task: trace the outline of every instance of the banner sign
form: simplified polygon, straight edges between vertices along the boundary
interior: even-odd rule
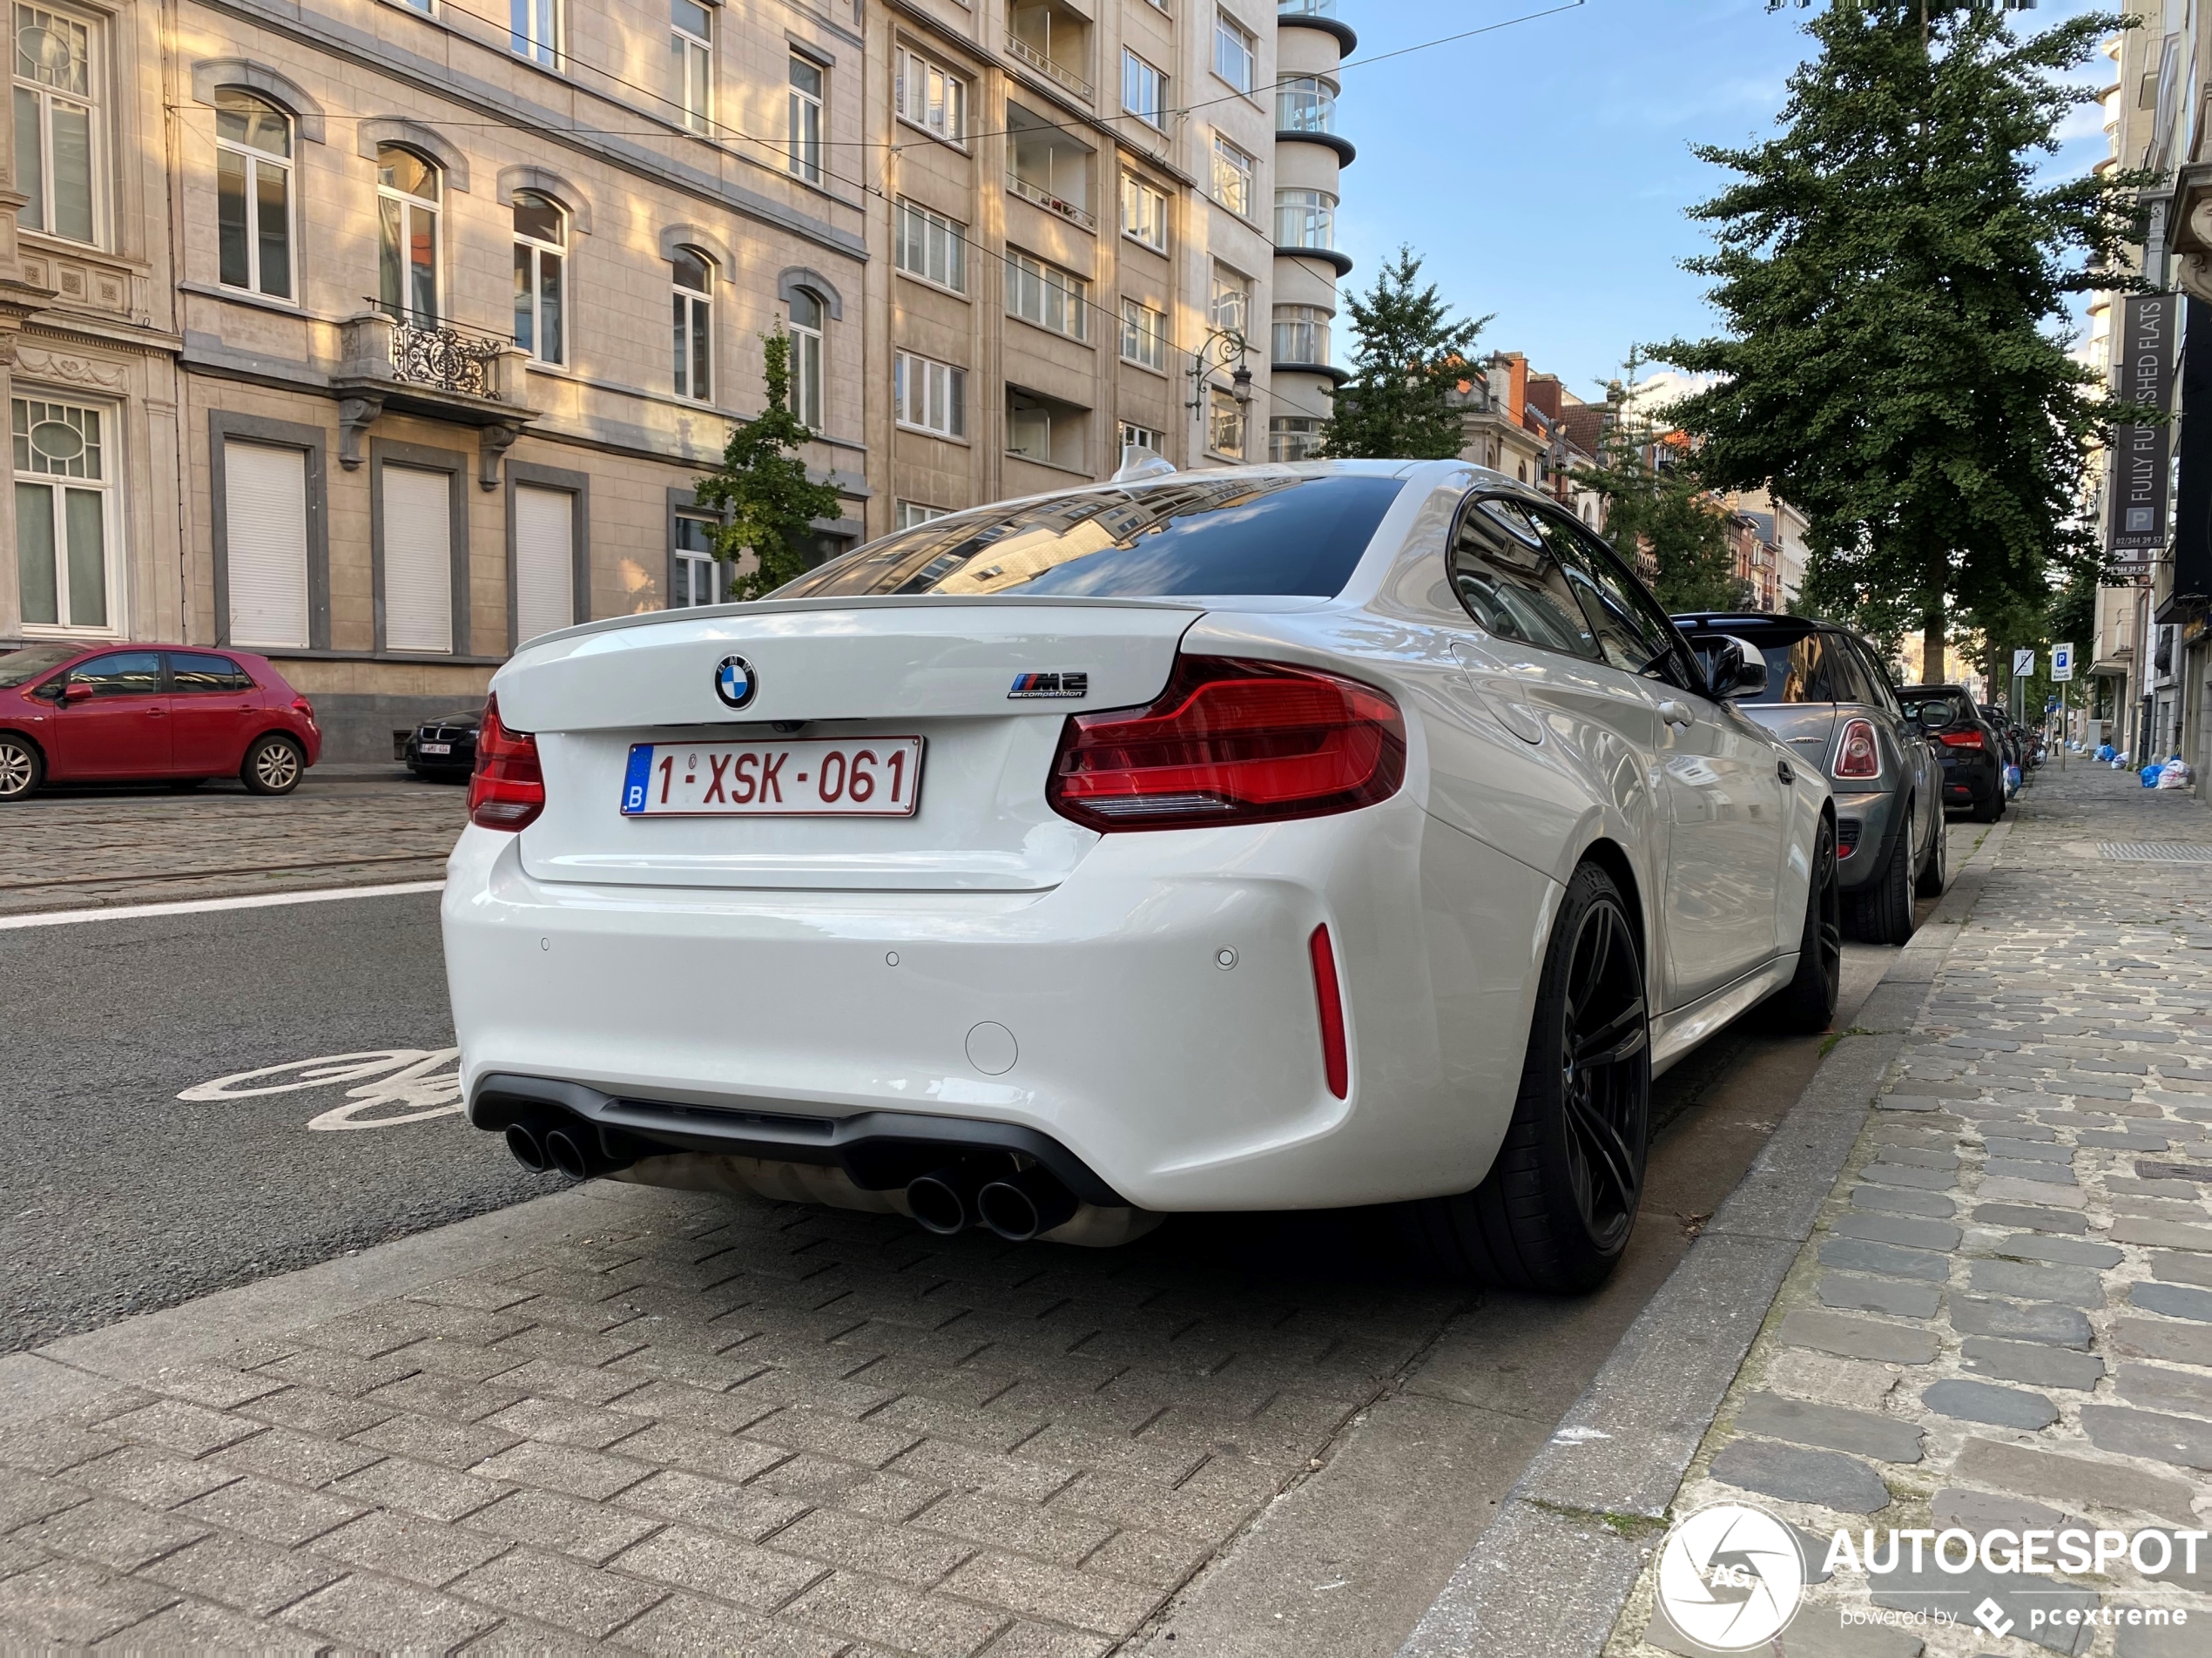
[[[2115,430],[2107,549],[2114,565],[2148,564],[2164,549],[2167,539],[2170,426],[2121,426]],[[2147,404],[2163,411],[2170,408],[2181,300],[2175,293],[2127,296],[2122,307],[2121,347],[2115,371],[2114,394],[2122,401]]]

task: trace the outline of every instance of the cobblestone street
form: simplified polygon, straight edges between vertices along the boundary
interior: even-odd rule
[[[450,785],[415,781],[390,766],[312,770],[295,794],[273,799],[251,796],[235,781],[221,780],[187,793],[161,786],[60,791],[10,805],[0,816],[0,915],[244,895],[317,887],[378,885],[439,880],[466,815],[466,791]]]
[[[2132,774],[2075,765],[2040,773],[1815,1233],[1799,1257],[1673,1507],[1676,1514],[1748,1493],[1818,1539],[1808,1561],[1817,1574],[1837,1528],[2196,1527],[2212,1520],[2212,897],[2204,890],[2212,819],[2184,795],[2141,790]],[[1842,1626],[1837,1608],[1868,1605],[1866,1578],[1845,1568],[1820,1582],[1784,1641],[1788,1653],[1957,1656],[2043,1651],[2171,1658],[2212,1651],[2212,1550],[2148,1578],[2121,1561],[2106,1576],[2054,1579],[1899,1569],[1871,1591],[1876,1607],[1951,1618],[1896,1628]],[[1609,1648],[1617,1655],[1704,1651],[1655,1615],[1649,1568]],[[2188,1608],[2188,1628],[2126,1622],[2128,1608]],[[1993,1598],[2004,1639],[1974,1626],[1974,1608]],[[2120,1622],[2050,1623],[2101,1607]]]

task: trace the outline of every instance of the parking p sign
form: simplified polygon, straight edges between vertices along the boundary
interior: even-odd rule
[[[2033,649],[2016,649],[2013,654],[2013,677],[2016,678],[2032,677],[2035,672],[2036,653]]]
[[[2070,681],[2074,675],[2073,646],[2069,642],[2053,645],[2051,677],[2055,681]]]

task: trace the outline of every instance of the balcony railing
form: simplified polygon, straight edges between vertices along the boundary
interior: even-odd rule
[[[1090,82],[1062,65],[1046,54],[1009,31],[1007,39],[1007,50],[1009,55],[1041,73],[1087,102],[1093,98],[1094,88]]]
[[[1277,125],[1278,131],[1333,134],[1336,130],[1337,95],[1309,79],[1278,83],[1277,97]]]
[[[425,386],[455,394],[488,399],[500,396],[498,366],[508,342],[467,334],[442,325],[399,321],[392,327],[389,356],[393,379],[401,382]]]
[[[1334,17],[1337,14],[1338,7],[1337,0],[1278,0],[1278,16],[1312,16]]]
[[[1083,207],[1058,197],[1009,172],[1007,176],[1007,188],[1011,192],[1087,229],[1096,229],[1096,219]]]

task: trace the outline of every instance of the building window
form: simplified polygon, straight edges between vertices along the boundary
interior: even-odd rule
[[[95,71],[91,60],[94,25],[66,13],[18,3],[13,8],[15,35],[13,93],[16,187],[27,199],[18,216],[18,226],[87,244],[98,241]]]
[[[957,145],[966,142],[966,82],[934,62],[902,49],[898,54],[894,101],[900,118],[950,143]]]
[[[1217,131],[1213,136],[1211,175],[1211,194],[1220,206],[1242,217],[1250,218],[1253,205],[1255,167],[1253,158]]]
[[[445,654],[455,650],[452,509],[457,475],[446,470],[385,462],[379,466],[382,509],[383,647],[391,650]]]
[[[792,411],[803,425],[818,433],[825,428],[824,395],[824,305],[818,296],[800,288],[790,297]]]
[[[1269,460],[1278,462],[1296,462],[1310,458],[1318,448],[1322,420],[1304,416],[1275,416],[1270,421]]]
[[[675,101],[685,125],[702,134],[710,131],[712,123],[712,15],[707,7],[691,0],[671,0],[671,54]]]
[[[1167,250],[1169,199],[1165,192],[1131,174],[1124,173],[1122,179],[1121,203],[1123,234],[1163,253]]]
[[[967,293],[964,226],[946,216],[903,199],[896,205],[894,261],[898,269],[957,293]]]
[[[380,302],[388,313],[401,320],[422,326],[434,326],[439,316],[439,226],[442,181],[437,169],[409,150],[387,145],[378,151],[378,206],[380,226]]]
[[[1155,128],[1163,128],[1166,104],[1167,76],[1163,72],[1126,48],[1123,53],[1122,103],[1123,110]]]
[[[219,437],[224,516],[219,556],[225,568],[228,629],[224,643],[245,648],[307,648],[313,643],[310,616],[308,451],[300,448],[249,441],[226,435]]]
[[[1274,240],[1277,246],[1322,250],[1333,249],[1333,218],[1339,199],[1328,192],[1309,189],[1278,189],[1276,192]]]
[[[1335,82],[1317,76],[1285,76],[1278,78],[1277,88],[1277,125],[1279,131],[1330,133],[1335,131],[1335,109],[1339,91]]]
[[[1218,262],[1213,266],[1211,300],[1211,313],[1213,328],[1242,335],[1250,334],[1252,286],[1249,278]]]
[[[1087,438],[1090,424],[1090,411],[1060,400],[1008,386],[1007,392],[1005,430],[1008,454],[1021,458],[1080,472],[1088,471]]]
[[[1166,318],[1162,312],[1134,300],[1124,299],[1122,308],[1121,356],[1126,361],[1164,373],[1167,367]]]
[[[789,171],[811,182],[819,182],[822,172],[823,121],[825,74],[821,67],[808,58],[794,54],[789,60],[788,127]]]
[[[1316,306],[1276,306],[1272,323],[1271,361],[1279,365],[1326,365],[1330,360],[1330,324],[1332,313]]]
[[[541,361],[557,365],[565,361],[563,286],[565,228],[563,211],[548,198],[533,192],[517,192],[513,205],[514,259],[514,337],[516,344]]]
[[[894,394],[897,421],[902,425],[942,436],[965,437],[966,370],[907,353],[899,353],[895,358]]]
[[[219,236],[219,278],[222,284],[282,299],[293,299],[290,183],[291,124],[287,117],[265,101],[243,92],[224,89],[215,94]]]
[[[24,624],[97,630],[111,629],[111,516],[103,414],[93,408],[18,397],[11,400],[20,615]]]
[[[510,0],[510,50],[516,54],[549,68],[556,66],[556,0]]]
[[[712,551],[715,521],[705,516],[678,512],[673,521],[671,608],[685,608],[720,603],[723,588],[722,574]]]
[[[1217,11],[1214,57],[1214,71],[1239,92],[1251,92],[1256,84],[1257,66],[1257,48],[1255,36],[1224,11]]]
[[[705,402],[712,401],[711,288],[714,265],[695,247],[678,246],[671,258],[673,317],[673,388],[677,395]]]
[[[1211,387],[1208,415],[1208,449],[1228,459],[1241,461],[1244,455],[1246,413],[1229,390]]]
[[[894,528],[900,530],[914,528],[950,516],[950,510],[914,502],[901,500],[895,502]]]
[[[1008,312],[1051,331],[1081,340],[1088,340],[1088,283],[1082,279],[1015,250],[1009,250],[1005,261]]]
[[[1117,444],[1124,465],[1131,459],[1130,451],[1136,450],[1151,455],[1163,455],[1165,452],[1165,434],[1128,421],[1118,421],[1117,426]]]

